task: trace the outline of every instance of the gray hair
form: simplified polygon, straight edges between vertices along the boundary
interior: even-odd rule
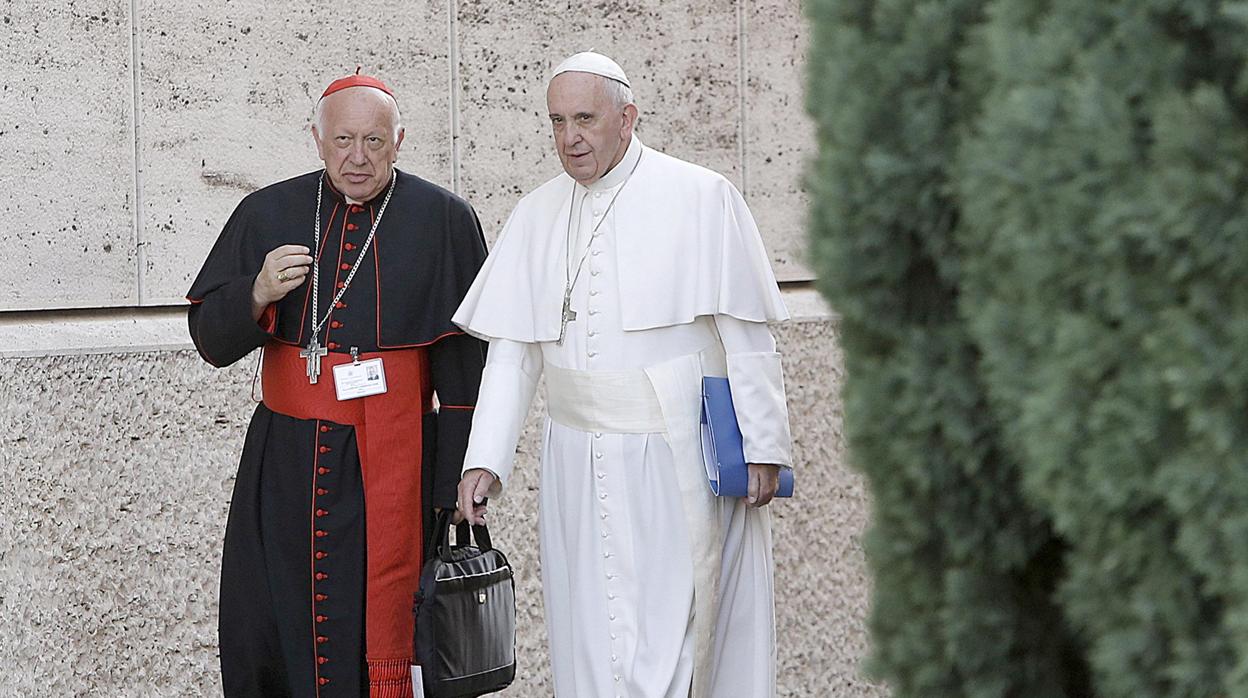
[[[603,83],[603,90],[616,108],[622,108],[631,104],[635,105],[634,96],[630,87],[619,81],[606,77],[600,76]]]
[[[403,129],[402,124],[401,113],[394,97],[386,93],[379,90],[374,90],[386,100],[392,106],[394,117],[394,130],[391,138],[397,142],[400,133]],[[324,106],[325,98],[321,98],[315,105],[312,120],[319,133],[324,137],[324,128],[323,124],[324,114]]]

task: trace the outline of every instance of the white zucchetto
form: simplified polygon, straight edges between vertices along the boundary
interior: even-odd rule
[[[551,79],[560,74],[567,72],[583,72],[598,75],[621,83],[631,89],[631,84],[621,67],[612,59],[604,55],[591,51],[586,51],[570,56],[557,66],[551,75]]]

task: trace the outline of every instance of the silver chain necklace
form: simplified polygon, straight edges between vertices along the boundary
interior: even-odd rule
[[[334,309],[349,287],[368,251],[393,193],[397,179],[397,173],[393,172],[389,186],[367,238],[360,250],[359,256],[350,270],[342,286],[334,297],[324,317],[318,323],[319,279],[319,266],[321,231],[321,212],[325,173],[323,171],[318,183],[315,222],[312,279],[312,328],[311,337],[306,349],[300,351],[300,357],[306,359],[306,372],[310,384],[317,384],[321,370],[321,358],[327,355],[328,350],[319,344],[319,333],[332,314]]]
[[[566,238],[565,289],[562,304],[560,333],[556,343],[561,346],[565,339],[568,322],[576,320],[577,314],[571,307],[571,296],[573,288],[578,280],[591,247],[594,235],[606,219],[620,193],[621,193],[639,165],[645,151],[641,151],[624,181],[615,192],[598,222],[591,229],[589,239],[573,273],[570,269],[572,241],[572,211],[576,193],[576,182],[574,181],[569,205],[568,222]],[[586,197],[582,197],[581,205],[582,209]],[[580,208],[577,217],[579,221]]]

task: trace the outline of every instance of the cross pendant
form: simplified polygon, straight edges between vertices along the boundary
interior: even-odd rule
[[[560,332],[557,344],[562,345],[565,338],[568,323],[576,320],[577,314],[571,307],[571,302],[570,291],[564,297],[562,309],[561,324]]]
[[[305,350],[300,351],[299,356],[306,360],[306,373],[310,384],[317,384],[321,368],[321,357],[327,356],[328,350],[320,346],[316,338],[313,338]]]

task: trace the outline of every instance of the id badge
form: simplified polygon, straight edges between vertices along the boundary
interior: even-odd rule
[[[382,357],[333,366],[334,381],[337,399],[341,401],[385,393],[387,389]]]
[[[411,672],[414,698],[424,698],[422,667],[419,665],[411,665]]]

